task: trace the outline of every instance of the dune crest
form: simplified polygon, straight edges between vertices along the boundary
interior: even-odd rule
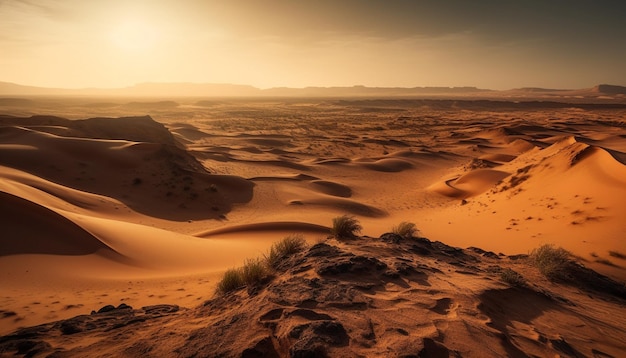
[[[119,254],[83,228],[61,215],[45,207],[10,194],[0,191],[0,214],[3,219],[3,234],[0,243],[0,256],[28,254],[63,255],[86,255],[98,252],[104,255],[114,258]]]
[[[494,186],[502,180],[510,175],[510,173],[491,169],[476,169],[457,178],[446,180],[445,182],[433,184],[430,189],[436,192],[450,197],[464,199],[481,194]]]

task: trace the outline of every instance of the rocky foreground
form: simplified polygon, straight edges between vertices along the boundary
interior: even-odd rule
[[[264,282],[215,297],[196,308],[185,308],[170,304],[136,308],[123,304],[117,307],[110,305],[70,319],[22,329],[0,338],[1,356],[22,355],[30,357],[105,356],[128,357],[283,357],[356,357],[361,356],[412,357],[480,357],[525,356],[620,357],[626,352],[626,291],[623,285],[575,264],[559,282],[548,281],[529,261],[526,255],[506,256],[473,248],[463,250],[421,238],[406,239],[394,234],[386,234],[378,238],[363,237],[340,241],[329,239],[285,260],[274,274]]]

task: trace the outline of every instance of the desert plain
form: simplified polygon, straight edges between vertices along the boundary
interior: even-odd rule
[[[623,95],[606,98],[552,97],[548,99],[508,98],[174,98],[148,99],[35,97],[0,99],[0,332],[0,355],[58,356],[479,356],[575,356],[618,357],[626,355],[626,106]],[[301,235],[311,247],[290,259],[261,286],[216,295],[216,286],[226,270],[267,253],[274,242],[293,234]],[[566,282],[547,279],[525,256],[545,244],[566,249],[585,275]],[[345,215],[356,218],[362,227],[359,237],[344,241],[329,234],[334,218]],[[414,223],[420,232],[401,241],[387,234],[401,222]],[[502,279],[502,272],[516,272],[525,283],[517,285]]]

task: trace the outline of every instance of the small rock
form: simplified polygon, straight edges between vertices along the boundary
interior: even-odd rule
[[[380,236],[380,240],[384,242],[396,244],[400,243],[403,239],[403,237],[397,234],[393,233],[386,233]]]
[[[107,305],[105,306],[104,306],[97,311],[97,313],[104,313],[109,312],[115,310],[115,306],[111,305]]]

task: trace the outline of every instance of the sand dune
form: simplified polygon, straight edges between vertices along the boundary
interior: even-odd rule
[[[494,185],[510,175],[510,173],[497,170],[487,169],[477,169],[457,178],[446,180],[443,184],[437,183],[430,187],[434,191],[450,197],[463,199],[480,194],[495,186]]]
[[[318,190],[323,193],[333,196],[342,197],[348,198],[352,196],[352,189],[348,186],[341,184],[329,181],[321,180],[313,180],[310,184],[314,189]]]
[[[224,234],[234,233],[267,231],[274,232],[282,231],[300,233],[307,232],[311,232],[323,234],[330,234],[330,228],[325,226],[307,223],[305,222],[261,222],[263,223],[250,224],[234,226],[230,226],[223,228],[211,230],[195,234],[198,237],[209,237]]]
[[[0,213],[4,221],[2,240],[0,247],[0,256],[24,254],[71,255],[85,255],[94,253],[101,250],[116,252],[106,245],[91,234],[70,220],[45,207],[7,193],[0,192]]]
[[[370,163],[366,162],[363,162],[362,165],[367,168],[377,171],[388,172],[397,172],[412,168],[414,166],[409,162],[404,160],[398,159],[380,159]]]
[[[502,153],[492,153],[488,154],[482,155],[478,159],[494,162],[504,163],[509,162],[514,159],[516,158],[516,156]]]
[[[244,180],[230,176],[210,176],[196,160],[181,150],[160,142],[137,142],[125,140],[99,139],[60,136],[21,127],[3,127],[1,135],[4,143],[0,149],[3,154],[0,158],[0,164],[22,170],[64,186],[117,199],[134,210],[152,216],[178,220],[183,220],[213,217],[226,214],[234,203],[247,201],[251,197],[252,184]],[[98,121],[87,132],[96,131],[102,124]],[[155,139],[164,138],[167,143],[174,139],[161,135],[154,135]],[[184,208],[191,209],[185,214],[177,213]],[[111,136],[117,129],[101,136]],[[198,209],[210,208],[202,213]],[[124,136],[132,136],[130,131]]]
[[[18,328],[87,314],[77,321],[102,325],[72,337],[57,333],[62,323],[45,325],[41,340],[76,354],[135,355],[143,347],[190,353],[216,347],[206,335],[239,334],[232,354],[291,346],[322,321],[341,322],[349,338],[344,345],[330,347],[330,352],[383,355],[391,351],[428,355],[462,353],[472,356],[533,355],[619,355],[626,328],[614,319],[623,316],[623,303],[586,295],[566,286],[554,286],[525,264],[502,255],[524,254],[546,242],[564,247],[577,256],[580,263],[622,282],[626,279],[626,225],[626,133],[623,108],[543,103],[520,104],[479,101],[382,100],[253,102],[221,101],[198,105],[179,99],[174,102],[81,105],[81,111],[98,111],[98,118],[80,119],[75,105],[49,104],[48,116],[0,116],[0,208],[4,233],[0,238],[0,335]],[[247,296],[246,291],[193,308],[211,297],[220,274],[250,258],[262,256],[276,239],[301,233],[310,245],[327,239],[334,216],[352,215],[362,223],[364,236],[353,244],[329,241],[338,250],[304,258],[296,276],[278,274],[271,289]],[[167,345],[157,348],[142,338],[112,346],[104,332],[112,316],[86,315],[93,309],[122,303],[134,306],[127,318],[164,319],[156,325],[137,323],[137,333],[163,338]],[[419,241],[395,247],[377,238],[402,221],[414,222],[433,247]],[[512,288],[499,283],[495,267],[517,269],[531,282],[530,288]],[[362,258],[363,270],[337,276],[317,273],[319,265],[354,264],[351,253]],[[301,336],[279,343],[273,339],[302,326]],[[171,342],[150,327],[177,327]],[[108,118],[138,111],[156,113],[152,116]],[[178,304],[182,308],[140,308],[164,303]],[[388,266],[380,272],[370,264],[377,259]],[[225,324],[239,314],[245,323]],[[433,242],[439,241],[462,248],[475,247],[464,251]],[[317,292],[319,301],[306,298],[307,292]],[[67,107],[71,120],[57,117]],[[611,332],[613,339],[597,333],[602,329]],[[78,337],[77,343],[70,347],[68,339]]]

